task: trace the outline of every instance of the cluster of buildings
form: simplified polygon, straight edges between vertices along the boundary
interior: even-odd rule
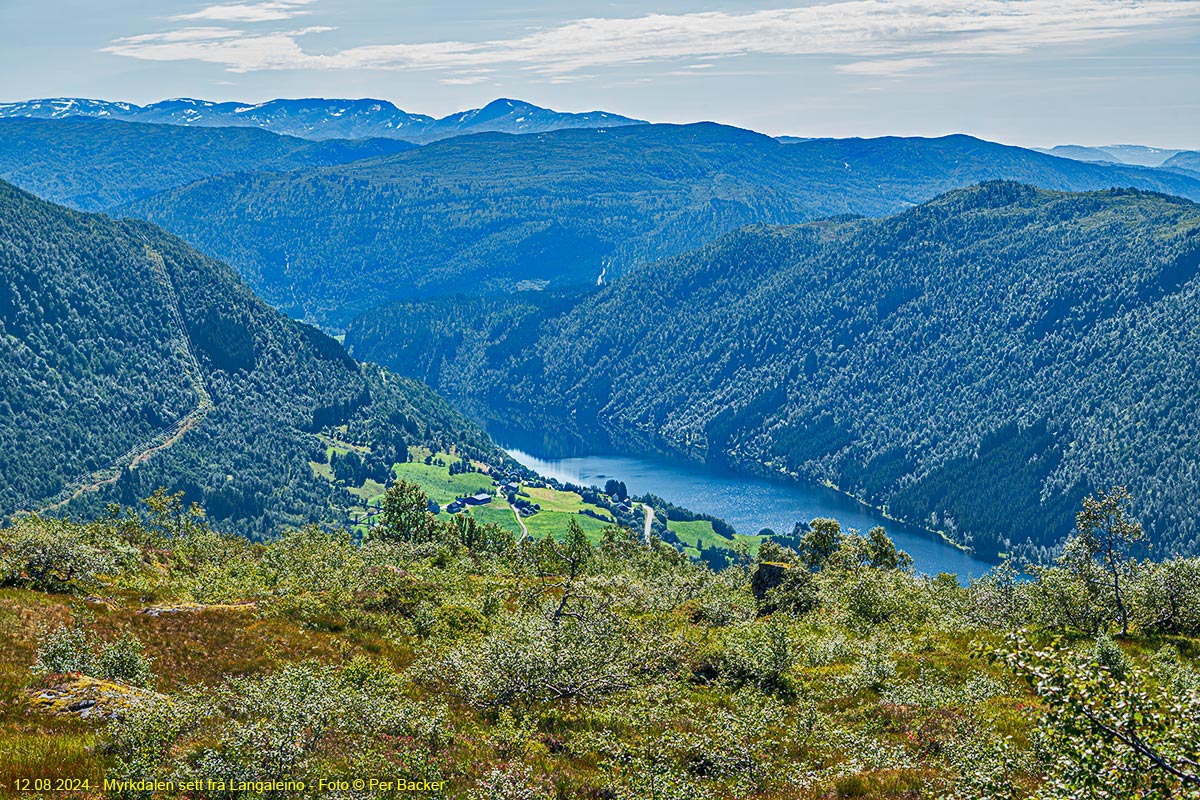
[[[445,511],[450,514],[456,514],[461,512],[469,506],[478,506],[487,504],[492,502],[494,496],[486,492],[480,492],[471,496],[457,499],[445,507]]]
[[[521,485],[516,482],[502,482],[498,481],[494,484],[506,497],[509,503],[518,515],[524,517],[532,516],[541,510],[540,504],[534,503],[528,499],[519,495]]]
[[[432,499],[428,501],[427,510],[434,515],[444,511],[450,514],[457,514],[470,507],[490,504],[494,499],[494,495],[484,490],[473,495],[458,498],[443,507]],[[494,481],[493,484],[499,492],[506,496],[509,502],[520,516],[531,516],[541,510],[540,505],[520,496],[521,485],[516,482],[508,482]],[[377,507],[367,508],[366,514],[354,521],[371,525],[376,523],[381,510]]]

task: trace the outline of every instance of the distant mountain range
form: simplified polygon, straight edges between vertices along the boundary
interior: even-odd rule
[[[1077,190],[1134,187],[1200,199],[1200,179],[1159,169],[1084,163],[967,137],[818,140],[788,144],[745,130],[701,122],[693,125],[639,125],[606,130],[566,130],[531,136],[484,134],[447,140],[386,157],[284,173],[247,173],[209,178],[132,203],[115,211],[152,220],[235,267],[261,295],[290,314],[336,330],[372,306],[417,296],[495,294],[536,287],[584,286],[612,280],[638,266],[696,248],[743,225],[798,223],[835,215],[881,216],[899,211],[947,191],[992,179],[1016,180],[1053,189]]]
[[[430,381],[482,416],[495,412],[571,436],[832,482],[910,519],[973,541],[984,552],[1057,540],[1084,490],[1118,479],[1141,491],[1156,538],[1180,552],[1200,550],[1200,536],[1188,510],[1200,496],[1185,460],[1200,457],[1191,435],[1195,309],[1200,153],[1131,147],[1057,149],[1070,158],[971,138],[780,139],[717,124],[649,125],[607,114],[566,115],[507,100],[437,121],[377,101],[274,101],[256,106],[175,100],[146,106],[63,99],[0,106],[0,176],[45,198],[138,221],[71,212],[0,182],[0,447],[11,456],[0,469],[0,513],[45,506],[108,469],[118,473],[70,507],[135,498],[161,482],[182,488],[234,528],[258,536],[298,522],[334,519],[347,500],[313,472],[318,431],[333,423],[390,453],[418,440],[489,448],[486,438],[419,385],[357,363],[332,339],[267,307],[348,335],[354,353]],[[134,470],[138,448],[186,423],[182,438]]]
[[[1200,177],[1200,151],[1184,151],[1178,153],[1163,163],[1163,168],[1189,175],[1196,177]]]
[[[190,127],[74,116],[61,119],[0,118],[0,177],[48,199],[86,210],[142,217],[163,225],[204,251],[233,265],[260,295],[289,314],[336,330],[370,307],[417,296],[497,294],[528,288],[586,286],[615,279],[636,266],[688,251],[748,223],[792,224],[839,214],[882,216],[980,181],[1003,179],[1068,191],[1132,186],[1200,200],[1200,175],[1186,169],[1188,153],[1177,153],[1178,169],[1081,162],[967,137],[781,140],[709,122],[683,126],[651,124],[515,135],[492,132],[453,137],[421,146],[390,138],[308,140],[251,128]],[[460,131],[487,122],[483,113],[456,118]],[[40,111],[63,114],[77,107],[55,106]]]
[[[659,452],[757,472],[830,482],[905,519],[945,532],[988,556],[1021,548],[1033,556],[1068,533],[1083,493],[1128,483],[1158,553],[1200,552],[1200,527],[1194,511],[1200,501],[1200,393],[1200,318],[1200,204],[1132,189],[1063,194],[999,181],[959,190],[885,219],[827,220],[794,227],[747,227],[697,251],[638,269],[608,286],[581,294],[407,302],[371,311],[350,325],[345,341],[353,354],[418,376],[500,429],[594,451]]]
[[[392,155],[418,146],[409,142],[385,138],[313,141],[252,128],[189,128],[159,124],[131,123],[102,118],[72,117],[54,120],[18,118],[0,119],[0,177],[46,199],[87,211],[100,211],[215,175],[259,171],[284,171],[341,164],[370,157]]]
[[[562,113],[517,100],[499,98],[483,108],[456,113],[440,119],[401,110],[388,101],[371,99],[277,99],[258,104],[213,101],[184,98],[166,100],[140,107],[129,103],[77,98],[55,98],[0,104],[0,118],[66,119],[74,116],[197,127],[250,127],[307,139],[344,139],[387,138],[422,143],[471,133],[496,132],[523,134],[573,128],[605,128],[646,123],[607,112]]]
[[[1101,162],[1151,167],[1170,166],[1169,161],[1178,154],[1188,151],[1125,144],[1094,147],[1075,145],[1061,145],[1039,151],[1056,156],[1089,162]]]

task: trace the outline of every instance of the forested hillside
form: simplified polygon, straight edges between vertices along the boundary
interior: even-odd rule
[[[506,293],[522,287],[590,286],[642,264],[684,252],[749,223],[796,223],[839,214],[884,215],[948,191],[988,179],[1015,179],[1050,188],[1080,190],[1134,185],[1200,199],[1200,180],[1159,169],[1088,164],[960,136],[935,139],[816,140],[789,145],[752,132],[710,124],[682,126],[654,125],[521,136],[492,134],[457,138],[390,157],[288,174],[245,174],[216,177],[134,203],[122,210],[160,224],[204,251],[233,265],[264,298],[293,316],[338,329],[363,310],[389,302],[423,296]]]
[[[263,304],[228,268],[145,222],[118,222],[52,205],[0,182],[0,448],[0,516],[51,506],[94,513],[111,499],[136,500],[163,486],[184,491],[187,499],[203,502],[223,529],[261,537],[291,525],[321,520],[341,521],[352,499],[345,490],[315,473],[308,461],[323,461],[326,448],[316,434],[336,428],[340,439],[369,450],[387,465],[402,460],[410,443],[490,455],[487,439],[424,386],[373,367],[360,367],[336,341],[311,327],[292,322]]]
[[[644,268],[567,306],[480,301],[453,314],[401,304],[369,314],[351,324],[346,344],[357,357],[412,370],[460,402],[500,423],[544,428],[631,450],[660,450],[761,472],[829,482],[991,555],[1023,544],[1050,545],[1069,532],[1079,497],[1098,486],[1128,482],[1160,552],[1200,550],[1194,509],[1200,498],[1198,399],[1200,207],[1182,199],[1124,189],[1073,195],[1008,183],[992,183],[952,193],[888,219],[828,221],[787,228],[751,227],[687,255]]]
[[[1183,173],[1192,176],[1200,176],[1200,151],[1183,151],[1173,156],[1161,165],[1166,169]]]
[[[305,167],[340,164],[363,158],[391,154],[411,149],[414,145],[389,139],[309,141],[249,128],[195,128],[74,118],[61,120],[0,119],[0,178],[50,200],[88,211],[99,211],[214,175],[252,171],[290,170]]]

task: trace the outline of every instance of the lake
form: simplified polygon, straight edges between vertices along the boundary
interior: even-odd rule
[[[931,574],[946,572],[957,575],[962,582],[986,573],[992,565],[960,551],[931,534],[884,518],[880,513],[841,494],[821,486],[773,482],[717,470],[690,462],[615,455],[596,455],[556,458],[539,456],[517,448],[504,447],[515,460],[544,476],[579,485],[602,486],[608,478],[624,482],[631,495],[654,494],[682,507],[725,519],[741,534],[755,534],[765,527],[786,535],[797,521],[807,521],[819,517],[836,518],[844,529],[853,528],[865,532],[876,525],[882,525],[900,548],[910,553],[919,572]]]

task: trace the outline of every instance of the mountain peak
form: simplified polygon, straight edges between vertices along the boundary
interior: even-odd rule
[[[438,118],[410,113],[383,99],[278,98],[256,103],[227,101],[221,102],[178,96],[142,106],[133,104],[76,98],[55,98],[0,104],[0,117],[62,118],[70,116],[101,117],[126,121],[202,127],[255,127],[281,134],[317,140],[387,138],[423,143],[465,134],[482,132],[537,133],[567,128],[600,128],[636,124],[643,122],[607,112],[562,113],[513,98],[498,98],[483,107]]]
[[[498,98],[485,105],[485,109],[496,107],[505,107],[513,109],[520,108],[531,108],[541,110],[547,110],[531,103],[517,99],[507,98]]]

